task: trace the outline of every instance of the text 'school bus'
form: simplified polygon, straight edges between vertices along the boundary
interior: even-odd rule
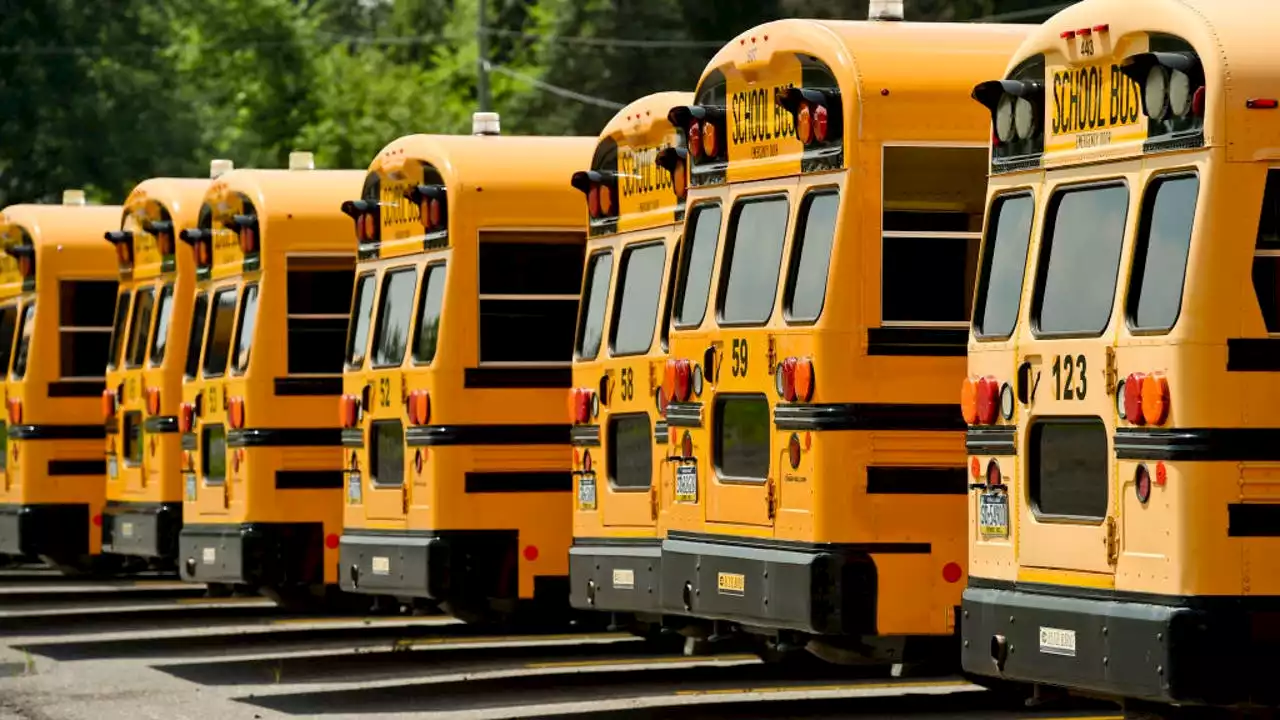
[[[660,599],[664,612],[720,621],[718,636],[737,626],[769,655],[803,647],[830,661],[899,661],[954,651],[956,615],[965,573],[963,422],[955,407],[954,388],[964,374],[965,337],[983,209],[990,120],[968,98],[974,82],[1004,65],[1028,29],[1016,26],[872,21],[862,22],[783,20],[750,29],[718,52],[702,75],[693,103],[670,113],[685,142],[665,163],[689,174],[685,229],[673,306],[670,355],[663,382],[674,482],[663,495]]]
[[[117,280],[111,248],[103,241],[103,233],[120,226],[121,206],[86,206],[82,191],[66,191],[62,205],[14,205],[0,213],[0,296],[0,358],[5,374],[6,423],[0,430],[0,463],[3,486],[0,496],[0,554],[41,558],[67,571],[105,571],[113,564],[101,555],[101,525],[105,496],[104,429],[99,408],[103,391]]]
[[[337,207],[359,189],[363,172],[314,169],[310,153],[293,153],[288,170],[233,170],[212,181],[195,228],[181,235],[195,250],[197,287],[180,424],[184,450],[184,505],[178,564],[185,580],[256,588],[281,604],[304,606],[335,599],[337,546],[342,519],[342,449],[337,414],[346,323],[356,255],[348,220]]]
[[[497,115],[478,112],[473,136],[406,135],[384,148],[372,162],[360,198],[344,207],[355,220],[360,254],[344,377],[343,420],[347,490],[340,577],[343,590],[406,599],[428,599],[465,621],[507,616],[525,599],[568,609],[567,566],[572,524],[569,428],[565,414],[585,241],[580,196],[566,180],[591,157],[595,138],[498,137]]]
[[[1280,649],[1280,202],[1280,67],[1273,61],[1280,6],[1267,0],[1085,0],[1057,14],[1029,37],[1002,74],[973,90],[994,121],[989,210],[962,401],[971,458],[970,581],[963,601],[963,666],[970,673],[1152,703],[1231,705],[1280,703],[1274,672]]]
[[[572,545],[569,562],[572,605],[579,609],[626,613],[649,625],[660,617],[657,589],[660,542],[656,529],[662,491],[670,492],[672,473],[666,461],[667,433],[659,392],[667,355],[666,310],[674,271],[685,200],[672,191],[672,175],[657,164],[659,153],[678,146],[678,138],[667,116],[671,107],[692,102],[689,93],[667,92],[643,97],[619,111],[601,133],[589,170],[574,173],[571,184],[585,195],[589,229],[582,299],[578,322],[569,410],[573,426],[571,434],[577,466]]]
[[[156,178],[139,183],[127,198],[120,229],[105,233],[114,247],[120,280],[106,372],[107,387],[102,396],[102,408],[107,430],[106,453],[107,483],[102,528],[103,551],[128,557],[140,563],[172,569],[177,558],[178,536],[182,523],[181,447],[177,416],[182,399],[182,384],[195,288],[194,248],[177,240],[181,231],[196,228],[198,212],[211,181],[203,179]]]

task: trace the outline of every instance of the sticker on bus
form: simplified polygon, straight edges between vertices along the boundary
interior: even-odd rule
[[[718,593],[728,595],[741,596],[745,594],[745,578],[743,574],[719,572],[718,575]]]
[[[1040,652],[1046,654],[1075,657],[1076,653],[1076,634],[1074,630],[1040,626],[1039,631]]]
[[[1049,92],[1046,149],[1048,153],[1099,148],[1120,143],[1146,140],[1147,120],[1142,107],[1141,91],[1137,83],[1120,72],[1119,61],[1108,60],[1079,66],[1050,66],[1049,71],[1050,83]]]
[[[626,590],[630,590],[634,588],[634,569],[614,569],[612,572],[612,585],[614,589]]]
[[[698,499],[698,491],[697,468],[695,464],[681,464],[676,467],[676,479],[675,498],[676,502],[696,503]]]
[[[584,473],[579,477],[578,490],[578,503],[581,510],[595,510],[597,506],[597,487],[596,478],[594,473]]]
[[[1008,537],[1008,499],[1006,494],[1002,492],[989,492],[979,495],[979,526],[980,534],[984,537]]]

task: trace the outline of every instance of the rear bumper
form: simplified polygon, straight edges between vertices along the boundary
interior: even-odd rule
[[[1270,671],[1280,650],[1280,598],[1235,597],[1107,596],[1088,597],[1085,590],[1068,596],[1064,588],[1048,588],[1043,592],[973,579],[963,595],[961,624],[963,668],[970,673],[1020,682],[1059,686],[1086,693],[1166,703],[1233,705],[1248,701],[1273,704],[1280,696]]]
[[[874,563],[864,548],[834,544],[812,544],[673,532],[664,540],[661,551],[660,589],[661,609],[666,614],[689,615],[750,625],[829,635],[875,635],[877,575]]]
[[[102,535],[103,552],[171,561],[177,558],[179,534],[182,526],[182,503],[136,503],[108,501],[103,512]]]
[[[441,601],[460,602],[517,597],[518,591],[517,534],[513,531],[419,531],[389,532],[347,528],[341,538],[339,549],[339,583],[344,592],[423,598]]]
[[[89,532],[89,506],[85,504],[10,504],[0,506],[0,553],[8,555],[44,556],[59,559],[73,559],[90,553]]]
[[[271,587],[302,586],[323,584],[324,539],[322,525],[318,523],[245,523],[241,524],[220,524],[186,525],[180,530],[178,562],[181,576],[186,581],[237,584]]]
[[[660,539],[630,538],[575,538],[569,554],[570,603],[576,609],[622,612],[661,613],[660,591],[662,546]]]

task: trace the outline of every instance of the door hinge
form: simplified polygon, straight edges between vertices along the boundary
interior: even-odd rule
[[[1106,527],[1105,529],[1106,535],[1104,541],[1106,547],[1108,564],[1112,565],[1116,565],[1118,561],[1118,551],[1119,547],[1117,525],[1116,520],[1112,517],[1108,517],[1105,523]]]
[[[659,491],[657,485],[652,485],[650,490],[649,497],[651,520],[656,522],[659,512]]]
[[[1108,345],[1105,349],[1105,363],[1104,378],[1105,390],[1108,395],[1114,395],[1116,391],[1118,382],[1118,375],[1116,365],[1115,348]]]
[[[766,485],[766,506],[768,519],[772,521],[776,515],[776,503],[775,483],[773,477],[768,477]]]
[[[772,377],[776,371],[776,362],[777,358],[776,345],[776,339],[771,333],[767,337],[767,360],[768,374]]]
[[[410,501],[409,498],[409,483],[402,483],[402,514],[406,515],[408,514]]]

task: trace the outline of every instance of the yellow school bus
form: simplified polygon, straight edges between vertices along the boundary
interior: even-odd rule
[[[355,221],[360,257],[348,339],[342,412],[347,492],[340,558],[342,587],[346,591],[406,599],[413,605],[429,599],[463,620],[507,619],[524,606],[568,609],[567,567],[572,528],[569,429],[565,414],[585,241],[580,196],[566,180],[592,156],[595,138],[502,137],[494,114],[477,113],[474,136],[408,135],[389,144],[372,162],[361,194],[344,207]]]
[[[102,527],[102,551],[124,556],[139,563],[168,569],[174,566],[182,520],[181,448],[177,413],[182,400],[182,370],[186,364],[184,340],[190,332],[195,277],[194,254],[190,245],[178,242],[179,233],[194,226],[210,180],[157,178],[141,182],[126,199],[120,229],[105,233],[115,252],[120,283],[106,366],[106,388],[102,396],[102,410],[107,431],[106,452],[107,485]]]
[[[0,354],[6,374],[5,390],[6,422],[0,433],[3,491],[0,495],[0,554],[41,558],[68,572],[111,570],[112,560],[101,555],[101,524],[105,499],[104,426],[98,421],[118,281],[111,249],[102,240],[104,233],[120,225],[121,206],[87,206],[81,191],[67,191],[61,205],[13,205],[0,212],[0,247],[6,255],[0,263],[0,291],[7,299],[0,309]]]
[[[1280,484],[1280,405],[1280,272],[1280,72],[1272,58],[1280,7],[1268,0],[1084,0],[1055,15],[1028,38],[1003,71],[975,87],[973,97],[989,110],[993,128],[988,218],[962,400],[970,459],[970,583],[963,598],[963,667],[972,674],[1123,698],[1131,708],[1154,702],[1158,715],[1174,712],[1172,705],[1280,705],[1274,671],[1280,652]]]
[[[184,404],[178,412],[183,439],[184,504],[178,563],[184,580],[213,584],[219,591],[231,586],[254,587],[286,607],[342,602],[336,591],[337,543],[342,521],[342,450],[337,415],[343,347],[355,259],[347,218],[336,208],[359,189],[364,174],[358,171],[315,170],[309,153],[293,153],[288,170],[231,170],[210,184],[195,228],[182,236],[194,249],[196,290],[193,324],[202,332],[198,366],[184,384]]]
[[[658,164],[658,155],[679,145],[678,137],[667,116],[671,107],[692,102],[689,93],[667,92],[646,96],[621,109],[602,131],[589,169],[574,173],[571,182],[586,198],[589,233],[573,366],[573,387],[570,396],[571,435],[576,465],[576,496],[569,564],[571,603],[575,608],[630,614],[649,625],[660,615],[658,596],[660,540],[657,534],[658,496],[672,476],[666,463],[667,431],[659,387],[664,374],[667,340],[665,321],[685,201],[672,191],[673,176]]]
[[[661,606],[666,613],[719,621],[718,636],[736,627],[772,659],[802,648],[836,662],[925,660],[952,649],[965,565],[963,422],[954,405],[954,384],[963,378],[966,332],[985,190],[988,119],[967,97],[975,81],[1003,65],[1028,31],[1016,26],[872,21],[861,22],[786,20],[758,26],[735,38],[712,59],[698,84],[693,105],[673,108],[669,116],[682,135],[683,149],[669,152],[666,165],[689,175],[684,236],[673,304],[670,350],[663,381],[673,481],[661,494]]]

